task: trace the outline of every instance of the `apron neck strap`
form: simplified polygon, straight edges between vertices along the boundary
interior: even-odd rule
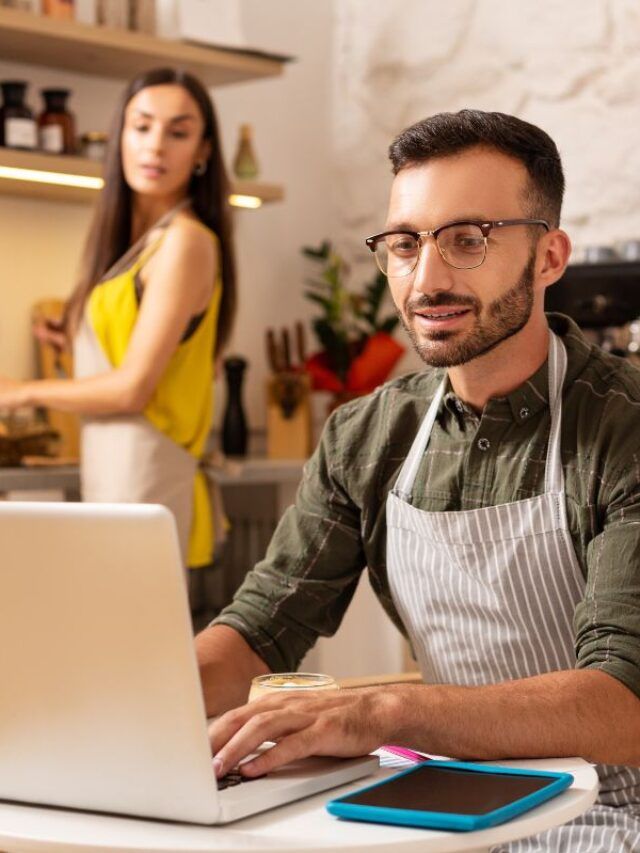
[[[564,343],[549,329],[548,379],[550,416],[551,424],[547,450],[545,476],[545,492],[560,493],[564,492],[564,475],[561,463],[560,445],[562,409],[562,390],[567,367],[567,357]],[[413,484],[427,447],[438,412],[447,387],[447,378],[445,374],[433,398],[399,474],[393,491],[402,500],[411,501]]]
[[[564,344],[556,334],[549,330],[549,347],[548,364],[549,372],[548,385],[550,420],[550,430],[547,449],[545,477],[545,492],[559,494],[564,492],[564,474],[561,459],[562,391],[567,368],[567,354]]]
[[[146,250],[151,247],[148,243],[149,234],[157,230],[165,230],[178,212],[188,207],[191,203],[191,199],[188,197],[179,202],[162,216],[146,230],[124,254],[114,262],[110,268],[102,275],[100,281],[105,281],[119,274],[130,267]]]

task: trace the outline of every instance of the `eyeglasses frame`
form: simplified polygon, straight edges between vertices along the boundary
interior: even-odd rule
[[[385,231],[366,238],[365,242],[368,247],[375,255],[378,241],[382,238],[394,234],[403,234],[413,237],[418,244],[419,249],[415,264],[410,270],[397,276],[390,276],[394,278],[404,277],[414,272],[419,262],[425,237],[433,237],[439,252],[445,262],[452,268],[468,270],[477,268],[483,264],[487,255],[487,240],[489,235],[494,228],[522,225],[539,225],[545,228],[547,232],[551,231],[551,226],[548,221],[541,219],[534,219],[522,218],[520,219],[486,220],[458,220],[447,223],[432,230],[424,231],[414,231],[402,229]],[[457,225],[475,225],[480,229],[484,240],[484,251],[482,259],[479,263],[471,267],[457,267],[448,260],[439,245],[437,239],[438,235],[445,229]],[[389,276],[377,263],[383,274]]]

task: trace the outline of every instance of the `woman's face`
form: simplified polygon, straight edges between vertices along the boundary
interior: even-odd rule
[[[141,195],[172,198],[180,198],[184,196],[196,165],[207,159],[210,151],[209,143],[203,140],[204,122],[200,109],[194,99],[186,89],[177,84],[163,84],[145,88],[132,97],[126,106],[121,141],[121,154],[125,179],[133,191]]]

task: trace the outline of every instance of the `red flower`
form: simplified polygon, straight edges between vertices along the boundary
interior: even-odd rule
[[[311,377],[313,390],[325,390],[337,394],[346,392],[356,395],[368,394],[388,378],[395,365],[404,352],[404,348],[385,332],[378,332],[366,340],[363,350],[351,363],[345,383],[328,365],[328,361],[325,351],[319,352],[307,359],[305,366]]]

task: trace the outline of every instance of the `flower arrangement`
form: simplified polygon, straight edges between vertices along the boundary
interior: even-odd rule
[[[399,321],[396,314],[379,317],[387,290],[387,279],[381,272],[358,293],[349,290],[345,283],[347,271],[345,262],[333,249],[331,243],[325,240],[318,248],[304,247],[302,251],[305,256],[319,265],[320,271],[318,276],[308,280],[305,296],[322,308],[322,315],[312,320],[312,327],[323,349],[306,360],[305,366],[311,377],[313,389],[332,391],[339,402],[368,393],[387,379],[405,349],[390,336]]]

